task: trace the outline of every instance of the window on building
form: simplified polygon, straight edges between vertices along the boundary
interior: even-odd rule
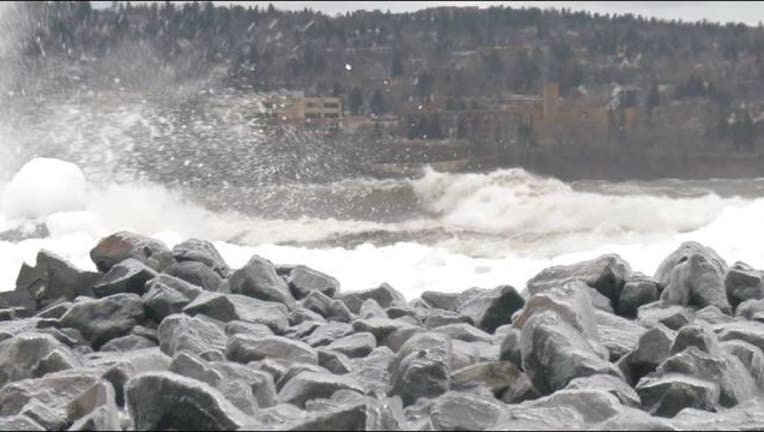
[[[323,105],[324,108],[328,108],[337,109],[339,108],[339,104],[336,102],[325,102]]]
[[[319,113],[311,112],[307,113],[305,115],[306,118],[314,119],[312,118],[320,118],[320,117]]]

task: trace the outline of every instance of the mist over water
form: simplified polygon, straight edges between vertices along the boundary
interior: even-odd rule
[[[483,173],[455,174],[424,170],[417,179],[380,179],[367,176],[365,166],[373,160],[368,149],[348,137],[340,139],[324,131],[269,127],[257,118],[261,96],[224,89],[215,71],[193,75],[193,64],[154,65],[144,48],[127,44],[102,62],[100,79],[111,86],[95,86],[77,70],[55,72],[55,62],[41,66],[39,76],[22,76],[16,35],[35,20],[19,16],[14,8],[0,3],[0,99],[0,192],[18,169],[34,157],[54,157],[78,164],[88,181],[86,207],[80,210],[55,213],[42,217],[52,236],[15,242],[0,241],[0,289],[11,289],[22,261],[33,262],[39,248],[50,249],[84,268],[94,268],[87,254],[99,238],[122,228],[158,238],[170,246],[192,236],[212,240],[232,267],[242,266],[254,252],[280,264],[306,264],[339,278],[345,291],[366,288],[387,281],[411,298],[425,290],[460,291],[473,286],[490,287],[507,282],[523,288],[526,280],[544,267],[613,252],[621,254],[637,270],[652,274],[660,260],[683,241],[696,240],[714,248],[728,261],[743,260],[762,269],[764,258],[756,234],[764,221],[764,179],[630,182],[582,181],[567,183],[514,168]],[[32,223],[0,212],[0,231]]]

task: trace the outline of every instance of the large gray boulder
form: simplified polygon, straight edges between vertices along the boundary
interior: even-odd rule
[[[586,428],[607,420],[619,414],[625,408],[616,396],[605,390],[583,388],[585,389],[562,389],[552,394],[532,401],[528,401],[518,406],[528,409],[529,408],[545,408],[549,409],[558,408],[568,408],[577,413],[578,415],[570,419],[581,418]],[[562,426],[569,423],[563,422]],[[563,429],[571,428],[563,426]],[[576,429],[584,429],[580,427]]]
[[[350,324],[338,322],[330,322],[318,327],[308,335],[301,339],[312,347],[327,345],[340,338],[353,334],[353,328]]]
[[[644,376],[649,373],[654,371],[661,363],[671,355],[671,348],[676,336],[676,332],[661,324],[659,324],[641,335],[634,349],[629,353],[621,358],[618,362],[620,368],[625,375],[630,384],[635,385]]]
[[[711,381],[676,373],[658,375],[648,376],[642,379],[635,388],[645,409],[653,415],[664,417],[672,417],[687,407],[711,411],[717,410],[720,390],[718,385]]]
[[[131,293],[139,295],[143,295],[146,291],[146,282],[158,275],[157,272],[140,261],[132,258],[128,258],[113,265],[110,269],[93,287],[93,291],[96,297],[106,297],[112,295],[123,293]]]
[[[191,261],[203,263],[218,274],[221,278],[229,278],[231,270],[213,244],[209,241],[196,239],[190,239],[174,246],[172,250],[172,255],[178,262]]]
[[[225,351],[227,338],[223,330],[215,324],[208,321],[182,314],[173,314],[164,319],[159,326],[157,334],[161,350],[171,357],[182,350],[208,358],[212,355],[221,355]]]
[[[761,271],[757,270],[746,264],[741,262],[736,262],[728,270],[724,278],[725,289],[731,306],[735,308],[741,303],[747,300],[758,300],[764,298],[764,275]]]
[[[678,250],[669,255],[659,266],[655,275],[656,280],[665,287],[660,298],[668,303],[684,306],[690,305],[699,309],[711,305],[716,306],[725,313],[730,314],[732,310],[728,300],[724,282],[724,278],[727,271],[727,265],[713,250],[694,242],[686,242],[681,245]]]
[[[90,251],[90,257],[100,272],[108,272],[112,266],[128,258],[137,259],[157,271],[162,271],[175,261],[169,248],[161,242],[138,234],[122,231],[101,239],[97,245]]]
[[[414,404],[419,397],[435,397],[447,391],[450,387],[450,365],[452,349],[451,339],[444,335],[436,333],[421,333],[411,337],[401,348],[396,355],[395,360],[389,365],[390,381],[388,395],[399,395],[404,405]]]
[[[61,317],[60,321],[63,326],[78,329],[91,344],[95,350],[111,339],[126,335],[137,325],[141,324],[144,320],[144,309],[141,297],[135,294],[117,294],[99,299],[92,299],[82,298],[74,303],[68,311]]]
[[[281,401],[294,404],[299,407],[303,408],[308,400],[319,398],[329,398],[336,392],[342,390],[352,390],[360,393],[364,393],[364,389],[354,378],[347,376],[339,376],[331,374],[303,371],[293,377],[283,386],[279,392],[279,397]]]
[[[620,402],[624,405],[636,408],[641,408],[641,401],[638,395],[630,385],[621,379],[612,375],[593,375],[574,379],[566,386],[566,389],[575,390],[587,389],[592,390],[606,391],[617,397]]]
[[[676,330],[694,320],[694,311],[687,307],[670,303],[664,300],[660,300],[639,307],[637,313],[637,322],[641,325],[647,328],[651,328],[659,324],[662,324],[671,329]]]
[[[246,265],[232,274],[229,283],[231,293],[245,295],[266,301],[271,301],[285,304],[291,310],[295,305],[295,300],[291,294],[287,282],[277,274],[275,266],[269,261],[255,254]]]
[[[558,287],[575,280],[581,281],[600,292],[615,304],[618,300],[622,288],[631,271],[629,264],[616,254],[607,254],[591,260],[569,265],[548,267],[527,282],[528,292],[531,296],[543,292],[548,289]]]
[[[595,352],[591,345],[579,330],[575,328],[566,320],[553,311],[545,311],[534,315],[524,324],[521,335],[521,348],[523,369],[531,378],[536,388],[543,394],[548,394],[564,388],[574,378],[600,374],[612,375],[621,378],[622,374],[617,368]]]
[[[205,383],[168,372],[141,374],[128,382],[125,391],[127,408],[135,423],[135,430],[171,429],[176,430],[229,430],[241,428],[249,422],[249,417],[230,402],[217,390]]]
[[[507,403],[517,403],[536,398],[540,396],[528,377],[517,367],[512,363],[504,361],[486,361],[467,366],[451,373],[452,388],[466,390],[481,384],[486,386],[496,397]]]
[[[430,424],[434,430],[452,431],[457,430],[490,430],[496,427],[500,420],[507,412],[506,406],[495,399],[462,392],[449,391],[436,399],[430,410]]]
[[[635,318],[639,307],[643,305],[657,301],[660,293],[659,284],[651,278],[640,274],[634,274],[625,280],[623,287],[617,300],[614,304],[616,313],[627,318]]]
[[[756,399],[741,404],[735,407],[717,412],[711,412],[704,410],[692,408],[687,408],[678,413],[675,417],[671,419],[671,424],[678,430],[696,431],[701,430],[746,430],[751,431],[764,430],[764,401],[760,399]]]
[[[159,276],[147,282],[146,286],[147,290],[143,297],[147,316],[157,322],[161,322],[165,317],[182,311],[184,307],[192,301],[203,292],[202,288],[172,276],[164,274],[160,274]]]
[[[285,332],[289,326],[288,309],[284,304],[259,300],[245,295],[204,292],[182,309],[184,313],[191,315],[203,314],[223,322],[238,321],[263,324],[269,327],[274,333],[281,334]]]
[[[50,335],[30,332],[13,337],[0,343],[0,388],[7,383],[33,377],[34,371],[38,369],[39,363],[45,361],[51,354],[55,353],[76,363],[76,359],[67,346],[63,344]]]
[[[118,406],[124,406],[124,386],[132,378],[140,374],[150,372],[162,372],[170,370],[171,358],[166,355],[158,348],[148,348],[138,349],[128,352],[94,352],[83,357],[85,367],[99,371],[98,377],[107,381],[114,387]]]
[[[164,270],[166,274],[173,276],[200,287],[207,291],[217,292],[224,291],[223,284],[224,280],[220,275],[211,268],[201,262],[191,261],[184,261],[173,264]]]
[[[458,311],[461,315],[465,316],[471,319],[475,326],[488,333],[493,333],[499,326],[510,323],[512,315],[515,311],[522,309],[525,304],[524,298],[511,286],[505,285],[483,293],[479,294],[463,304]]]
[[[637,345],[639,338],[648,330],[635,322],[612,314],[597,310],[596,312],[597,326],[597,331],[600,343],[608,350],[610,361],[614,362],[634,349]]]
[[[387,283],[384,283],[376,288],[360,291],[349,292],[336,296],[339,299],[344,302],[352,313],[358,314],[361,306],[365,300],[370,299],[374,300],[384,309],[394,306],[401,306],[406,305],[405,297]]]
[[[346,355],[351,358],[364,357],[372,352],[377,346],[376,338],[370,333],[364,332],[358,332],[335,340],[326,346],[326,348]]]
[[[266,359],[276,359],[285,364],[300,363],[318,364],[318,358],[316,350],[305,343],[278,336],[270,336],[263,338],[257,338],[241,334],[237,334],[228,339],[226,351],[226,356],[229,360],[241,363],[246,363]]]
[[[40,250],[36,258],[36,265],[32,267],[23,262],[16,281],[16,294],[0,293],[0,299],[11,300],[15,297],[22,299],[30,299],[22,293],[28,293],[38,308],[43,308],[63,299],[70,301],[81,295],[93,296],[93,286],[100,277],[98,273],[80,270],[62,258],[48,251]],[[9,306],[31,307],[32,303],[21,302],[17,305],[12,301],[7,301]]]
[[[69,421],[74,423],[70,430],[121,430],[119,409],[116,404],[116,396],[114,388],[109,382],[103,380],[98,382],[81,394],[67,405],[67,416]]]
[[[287,279],[292,295],[297,299],[305,298],[310,292],[315,290],[320,292],[331,298],[332,298],[339,292],[340,286],[339,282],[334,278],[323,273],[305,266],[300,265],[294,267],[290,272]]]

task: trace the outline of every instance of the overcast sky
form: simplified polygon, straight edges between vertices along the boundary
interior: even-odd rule
[[[494,5],[504,5],[514,7],[565,8],[603,13],[630,13],[659,18],[684,20],[693,22],[704,19],[721,22],[741,22],[751,25],[755,25],[764,20],[764,2],[730,2],[712,1],[706,2],[672,1],[661,2],[657,1],[607,2],[585,1],[409,1],[354,1],[350,2],[336,1],[273,1],[274,6],[280,9],[300,10],[307,7],[329,14],[333,14],[362,9],[379,9],[385,11],[398,12],[411,11],[443,5],[458,6],[477,6],[486,7]],[[230,2],[228,3],[257,4],[261,7],[267,7],[269,1],[255,1],[253,2]]]

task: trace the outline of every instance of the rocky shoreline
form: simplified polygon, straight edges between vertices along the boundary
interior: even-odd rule
[[[98,272],[82,271],[49,252],[40,251],[35,266],[23,265],[14,291],[0,293],[0,430],[236,430],[584,430],[617,430],[764,429],[764,273],[739,262],[730,266],[711,249],[690,241],[664,259],[653,277],[638,273],[615,254],[572,265],[547,268],[528,281],[524,292],[508,286],[451,293],[428,292],[410,301],[388,284],[362,291],[343,291],[335,278],[304,266],[278,265],[256,255],[241,269],[231,269],[210,242],[192,239],[170,249],[159,241],[122,231],[101,240],[90,253]]]

